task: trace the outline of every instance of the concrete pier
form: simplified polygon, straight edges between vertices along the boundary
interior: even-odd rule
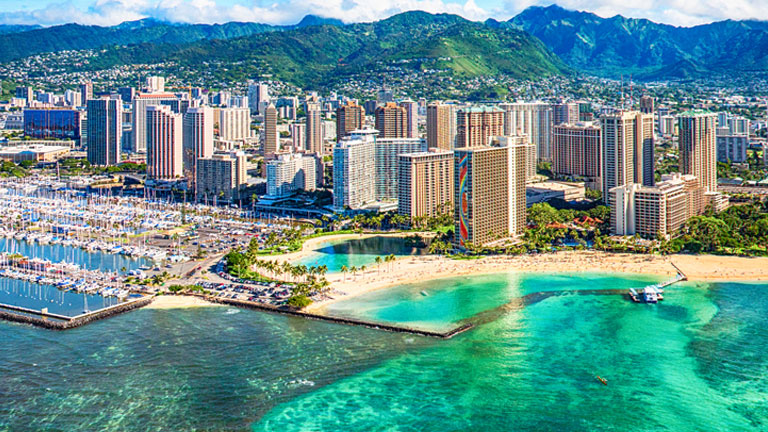
[[[0,319],[27,324],[39,327],[55,330],[65,330],[75,328],[98,320],[103,319],[145,306],[152,302],[153,298],[149,296],[145,296],[137,299],[127,301],[113,306],[71,317],[34,310],[11,305],[0,304]]]

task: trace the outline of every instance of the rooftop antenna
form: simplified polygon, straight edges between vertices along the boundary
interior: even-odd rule
[[[633,97],[633,88],[632,75],[630,74],[629,82],[630,88],[630,108],[631,110],[634,106]]]

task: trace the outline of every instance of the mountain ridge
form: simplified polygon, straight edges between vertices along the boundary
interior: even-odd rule
[[[513,26],[538,38],[567,64],[575,69],[603,76],[616,77],[633,73],[637,76],[658,79],[675,77],[674,65],[679,64],[686,66],[685,75],[690,78],[716,73],[763,70],[768,67],[768,22],[755,20],[734,21],[727,20],[687,27],[656,23],[647,19],[628,18],[618,15],[608,18],[602,18],[593,13],[569,10],[556,5],[546,7],[534,6],[526,9],[508,21]]]
[[[458,76],[473,76],[502,74],[520,78],[531,78],[562,74],[568,68],[537,39],[510,26],[497,29],[450,14],[431,14],[423,12],[406,12],[386,19],[370,23],[309,26],[280,31],[274,31],[227,40],[219,39],[202,40],[178,46],[149,43],[111,49],[100,53],[89,62],[92,68],[106,68],[120,64],[173,62],[198,71],[218,63],[223,65],[227,79],[235,81],[267,75],[301,86],[324,85],[342,80],[352,75],[364,73],[388,73],[386,68],[393,67],[416,71],[431,70]]]

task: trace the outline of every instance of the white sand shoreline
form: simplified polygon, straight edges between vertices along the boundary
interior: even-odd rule
[[[332,303],[373,291],[395,286],[462,276],[512,272],[531,273],[571,273],[582,272],[655,275],[668,278],[677,274],[676,266],[692,281],[713,282],[734,281],[755,282],[768,281],[768,257],[755,258],[711,255],[648,255],[589,251],[566,251],[544,254],[512,256],[490,256],[469,260],[458,260],[436,255],[400,257],[393,262],[377,265],[371,264],[364,273],[351,274],[329,273],[326,277],[333,287],[332,298],[314,303],[304,310],[316,312]],[[320,244],[353,239],[362,239],[379,236],[404,237],[415,234],[428,237],[435,234],[430,232],[398,232],[327,235],[306,240],[300,251],[282,255],[265,256],[260,259],[295,262],[313,253]]]
[[[314,303],[306,310],[317,312],[332,303],[373,291],[395,286],[462,276],[513,272],[528,273],[590,273],[642,274],[669,277],[677,275],[676,265],[692,281],[716,282],[721,281],[751,281],[758,282],[768,280],[768,258],[745,258],[739,257],[676,255],[666,256],[610,253],[595,251],[567,251],[549,254],[513,256],[492,256],[474,260],[456,260],[439,256],[403,257],[390,264],[383,264],[356,276],[332,274],[327,277],[337,293],[330,299]]]

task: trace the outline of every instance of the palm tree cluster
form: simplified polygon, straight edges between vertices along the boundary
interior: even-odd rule
[[[364,272],[369,269],[365,264],[359,267],[355,266],[350,266],[342,265],[340,269],[341,273],[344,275],[344,279],[346,279],[346,274],[351,273],[353,277],[357,277],[357,272]],[[384,263],[389,265],[389,269],[391,269],[391,263],[396,260],[396,256],[393,254],[391,254],[383,257],[378,255],[375,259],[375,262],[377,266],[377,271],[381,271],[381,264]]]
[[[330,284],[324,277],[328,270],[327,265],[317,266],[295,265],[285,261],[281,263],[270,260],[259,260],[250,250],[244,253],[234,249],[226,255],[227,269],[233,276],[243,279],[253,279],[261,276],[257,270],[254,275],[253,268],[260,269],[271,274],[273,280],[294,283],[293,295],[309,295],[313,293],[326,293],[330,288]]]

